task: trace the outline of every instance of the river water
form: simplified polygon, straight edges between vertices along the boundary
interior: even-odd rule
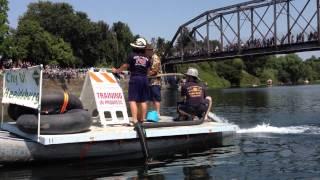
[[[165,164],[151,168],[146,167],[138,162],[129,162],[118,164],[106,164],[100,161],[81,163],[62,163],[6,167],[0,167],[0,179],[126,179],[242,179],[320,179],[320,85],[311,85],[309,86],[275,87],[261,88],[235,89],[210,90],[209,94],[214,98],[214,111],[219,120],[237,125],[239,129],[231,146],[217,147],[199,152],[192,152],[188,154],[179,154],[164,160]],[[162,109],[163,114],[174,115],[175,107],[178,92],[170,91],[163,91],[163,100],[162,105],[167,107]]]

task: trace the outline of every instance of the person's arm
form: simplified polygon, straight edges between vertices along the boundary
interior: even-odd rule
[[[125,63],[126,64],[123,64],[117,69],[113,67],[112,70],[113,73],[120,73],[128,68],[129,64]]]
[[[203,88],[203,93],[205,99],[207,96],[207,89],[204,85],[202,88]]]
[[[186,93],[187,90],[185,86],[182,86],[181,91],[181,96],[180,101],[182,102],[186,102],[186,97],[187,93],[186,95],[187,91]]]
[[[157,74],[158,70],[152,69],[150,69],[148,73],[149,76],[156,76],[158,73]]]

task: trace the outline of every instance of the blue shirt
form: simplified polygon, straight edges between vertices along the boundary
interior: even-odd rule
[[[143,54],[131,53],[128,58],[127,61],[127,62],[129,65],[129,71],[131,72],[131,76],[147,76],[148,69],[150,68],[151,64],[150,59],[148,58],[144,55]]]

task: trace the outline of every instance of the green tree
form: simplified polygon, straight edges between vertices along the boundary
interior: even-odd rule
[[[305,63],[301,65],[301,76],[302,80],[308,80],[313,81],[315,78],[315,74],[312,68],[309,64],[307,64]]]
[[[240,82],[243,74],[242,75],[242,70],[243,72],[245,66],[243,61],[242,60],[242,59],[237,58],[232,60],[227,60],[223,62],[219,62],[217,65],[217,72],[219,76],[224,78],[230,81],[231,85],[234,86],[240,86]]]
[[[49,61],[48,63],[51,63],[56,61],[60,66],[65,67],[70,67],[76,63],[75,61],[75,57],[73,56],[71,47],[67,42],[66,44],[62,38],[56,38],[51,36],[51,38],[49,38],[50,42],[49,43],[49,53],[50,57],[48,57]]]
[[[17,47],[15,45],[15,30],[11,29],[10,29],[8,34],[4,40],[2,46],[2,53],[3,59],[17,59]]]
[[[18,26],[16,35],[15,40],[15,44],[17,51],[17,59],[25,60],[32,62],[36,64],[44,64],[44,65],[52,63],[52,61],[56,61],[63,66],[69,66],[74,63],[74,57],[70,45],[64,42],[63,39],[54,37],[40,26],[38,22],[29,20],[20,21]]]
[[[259,78],[262,84],[266,84],[267,82],[267,80],[271,79],[275,85],[278,81],[278,70],[265,68],[260,75]]]
[[[2,56],[4,53],[4,48],[5,50],[4,43],[5,39],[8,34],[9,29],[7,23],[8,22],[7,17],[7,11],[9,10],[8,5],[8,1],[6,0],[0,0],[0,55]]]
[[[135,39],[128,25],[122,22],[115,22],[112,27],[112,31],[116,37],[116,39],[118,43],[116,44],[115,44],[114,48],[116,48],[118,53],[117,57],[118,61],[118,64],[115,65],[117,65],[121,64],[121,63],[126,61],[128,54],[131,50],[130,43]]]
[[[53,35],[64,40],[64,42],[69,43],[77,60],[76,63],[79,66],[97,66],[100,64],[110,64],[114,59],[118,59],[114,55],[114,51],[115,47],[111,47],[110,44],[114,42],[113,34],[110,30],[108,25],[102,21],[96,22],[91,22],[86,13],[74,11],[73,7],[66,3],[54,3],[46,1],[41,1],[39,2],[29,4],[27,12],[24,15],[20,20],[21,22],[29,20],[38,22],[43,29]]]
[[[302,76],[301,65],[302,67],[302,60],[298,55],[294,54],[288,54],[290,55],[286,55],[286,63],[284,67],[286,71],[290,74],[290,79],[292,83],[297,83],[298,81]]]
[[[310,58],[305,61],[304,64],[310,67],[311,67],[312,71],[312,78],[309,80],[320,80],[320,60],[313,56],[313,57]]]
[[[246,68],[244,69],[249,73],[253,75],[258,76],[262,71],[266,63],[272,56],[263,56],[259,57],[253,56],[252,57],[248,57],[243,59]]]

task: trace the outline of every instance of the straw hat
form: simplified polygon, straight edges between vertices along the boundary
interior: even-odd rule
[[[147,43],[145,39],[143,38],[138,38],[134,41],[136,42],[130,43],[131,46],[136,48],[143,49],[146,47]]]

